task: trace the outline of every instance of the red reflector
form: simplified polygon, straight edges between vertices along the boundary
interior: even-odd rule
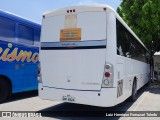
[[[37,70],[37,74],[40,74],[40,70]]]
[[[105,77],[108,77],[106,78],[110,77],[110,73],[108,72],[106,72],[105,75]]]

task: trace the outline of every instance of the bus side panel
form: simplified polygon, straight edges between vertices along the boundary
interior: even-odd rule
[[[0,71],[0,75],[3,75],[7,77],[11,80],[12,86],[12,92],[14,93],[24,91],[33,90],[38,88],[37,76],[38,64],[38,60],[36,60],[38,56],[38,46],[37,48],[33,48],[30,46],[18,45],[16,44],[3,41],[1,41],[0,44],[0,48],[1,52],[0,57],[0,64],[1,68]],[[31,56],[26,58],[21,56],[21,57],[18,58],[18,54],[20,56],[20,52],[21,54],[23,50],[23,54]],[[16,58],[18,59],[15,59]],[[34,63],[35,62],[37,63]]]
[[[113,66],[114,73],[115,73],[117,68],[116,67],[116,55],[117,55],[116,51],[117,53],[116,48],[117,50],[116,45],[116,21],[115,23],[116,19],[115,15],[112,11],[108,11],[107,14],[108,21],[107,22],[107,42],[106,57],[106,63],[112,64]],[[113,83],[114,81],[113,87],[116,87],[117,85],[117,83],[116,74],[113,74],[114,78],[113,76]]]
[[[139,61],[128,58],[121,56],[118,55],[117,58],[117,66],[119,66],[121,64],[123,66],[123,70],[117,69],[117,76],[118,80],[123,80],[123,84],[122,95],[117,97],[118,99],[117,98],[118,103],[120,103],[127,99],[132,93],[132,89],[134,78],[137,78],[137,89],[139,89],[145,84],[148,82],[149,69],[149,65],[148,65],[145,63],[143,63]],[[120,72],[121,72],[124,71],[123,78],[122,76]]]
[[[117,80],[120,81],[122,80],[122,87],[121,92],[122,94],[118,96],[117,95],[117,99],[118,103],[120,103],[127,99],[132,93],[132,89],[133,83],[135,76],[137,79],[137,89],[138,89],[144,85],[148,80],[147,77],[148,77],[147,70],[148,69],[145,63],[142,63],[138,61],[134,60],[132,60],[132,59],[117,55],[117,73],[116,71],[117,76]],[[119,90],[117,86],[117,93],[119,92],[118,89]]]
[[[125,58],[125,76],[128,82],[129,82],[129,86],[131,87],[127,88],[130,90],[127,90],[131,92],[130,93],[131,96],[132,86],[134,78],[135,76],[137,79],[137,89],[139,89],[145,84],[148,82],[149,69],[149,65],[146,64],[148,63],[143,63],[139,61],[128,58]],[[129,66],[129,70],[128,68]]]
[[[126,84],[126,80],[124,74],[124,65],[125,65],[124,61],[124,57],[120,56],[117,56],[117,61],[116,66],[117,68],[115,74],[116,74],[117,86],[117,94],[116,99],[117,97],[117,103],[119,103],[125,100],[126,98],[125,94],[127,93],[127,89],[125,89],[129,86]]]
[[[114,13],[112,12],[108,12],[108,16],[107,33],[107,49],[106,62],[111,63],[113,66],[114,72],[114,76],[113,80],[114,82],[114,86],[116,90],[115,89],[114,99],[116,104],[118,104],[124,101],[128,96],[126,96],[127,89],[126,91],[126,89],[127,85],[125,83],[124,85],[125,79],[124,72],[125,72],[124,68],[124,64],[125,60],[124,57],[117,57],[117,35],[116,30],[117,32],[116,27],[116,17]]]

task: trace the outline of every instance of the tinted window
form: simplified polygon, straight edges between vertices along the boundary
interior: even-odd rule
[[[137,40],[122,24],[117,20],[117,54],[123,56],[134,59],[139,61],[146,62],[147,62],[147,58],[146,57],[147,51]]]
[[[118,20],[117,22],[117,54],[123,56],[130,57],[130,53],[131,55],[130,50],[130,46],[131,48],[130,43],[130,39],[126,30],[119,22]]]
[[[15,39],[15,22],[11,20],[6,18],[0,17],[0,38],[1,40],[14,41]]]
[[[19,25],[19,42],[27,44],[29,44],[33,45],[34,43],[34,30],[31,28],[23,25]]]

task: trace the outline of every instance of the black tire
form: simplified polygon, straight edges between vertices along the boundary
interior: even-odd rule
[[[7,80],[2,77],[0,77],[0,103],[5,102],[3,101],[7,100],[8,96],[9,98],[10,92],[10,87],[7,81]]]
[[[132,94],[130,98],[131,103],[132,102],[136,101],[137,97],[137,84],[135,79],[132,86]]]

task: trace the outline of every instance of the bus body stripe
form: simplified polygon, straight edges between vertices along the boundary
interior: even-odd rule
[[[41,45],[41,50],[62,50],[77,49],[99,49],[106,48],[106,40],[95,40],[97,41],[93,40],[95,41],[91,40],[93,41],[89,41],[73,42],[42,42]]]
[[[84,46],[80,47],[41,47],[41,50],[63,50],[76,49],[99,49],[106,48],[106,46]]]

